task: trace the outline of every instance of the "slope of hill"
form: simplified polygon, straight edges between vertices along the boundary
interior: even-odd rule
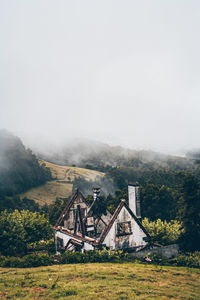
[[[36,146],[36,145],[29,143],[30,146],[39,158],[60,165],[71,165],[76,164],[76,166],[100,170],[104,172],[106,167],[139,167],[148,166],[156,168],[170,168],[171,170],[176,169],[193,169],[194,161],[188,157],[184,157],[169,155],[148,150],[137,150],[129,149],[119,146],[113,146],[100,142],[83,139],[76,139],[68,141],[64,139],[59,144],[42,142]]]
[[[89,263],[85,264],[78,264],[56,265],[52,266],[23,269],[11,268],[0,268],[1,283],[0,286],[0,299],[7,299],[73,299],[79,300],[86,299],[90,300],[99,299],[111,299],[115,300],[124,299],[193,299],[199,299],[200,291],[200,278],[198,269],[152,265],[131,263]]]
[[[30,149],[26,149],[22,142],[19,138],[15,136],[11,133],[5,130],[0,130],[0,197],[12,196],[18,193],[21,193],[31,188],[42,184],[51,179],[51,175],[49,170],[43,165],[39,164],[38,160],[34,154],[33,155]]]
[[[40,160],[40,164],[44,164],[50,169],[52,174],[53,180],[49,181],[42,185],[31,189],[26,192],[21,194],[19,198],[27,198],[35,201],[41,205],[53,203],[57,197],[66,198],[70,196],[72,192],[73,183],[76,178],[82,178],[88,181],[93,181],[100,177],[101,179],[104,175],[104,173],[92,170],[82,168],[67,166],[62,166]]]

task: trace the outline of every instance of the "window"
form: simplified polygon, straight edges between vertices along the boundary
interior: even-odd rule
[[[81,214],[82,218],[86,217],[87,213],[87,209],[85,208],[81,208]]]
[[[117,223],[117,236],[119,236],[128,235],[132,233],[131,228],[131,222],[129,221],[127,222],[125,222]]]
[[[59,250],[63,249],[63,239],[62,239],[58,237],[57,238],[57,250]]]

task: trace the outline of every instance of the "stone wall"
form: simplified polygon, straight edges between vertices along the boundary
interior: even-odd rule
[[[137,252],[130,253],[131,256],[136,257],[143,257],[147,255],[151,255],[155,253],[160,255],[164,258],[168,259],[174,257],[176,257],[179,253],[179,245],[177,244],[172,244],[172,245],[157,247],[159,246],[154,246],[149,249],[142,250]]]

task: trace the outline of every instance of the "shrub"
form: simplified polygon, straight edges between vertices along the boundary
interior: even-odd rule
[[[52,257],[46,254],[39,254],[37,255],[33,254],[31,255],[27,255],[22,258],[18,257],[8,257],[0,256],[0,266],[3,267],[12,267],[27,268],[32,267],[45,266],[52,265],[54,262]]]
[[[32,243],[38,241],[42,239],[49,239],[52,235],[52,230],[49,223],[48,219],[46,218],[44,214],[36,213],[38,212],[33,213],[29,211],[24,210],[20,212],[17,210],[11,213],[6,210],[0,213],[0,253],[3,255],[24,255],[27,251],[27,244]]]
[[[89,251],[85,253],[77,252],[66,252],[61,255],[57,255],[39,254],[30,254],[23,257],[22,258],[18,257],[10,257],[0,256],[0,267],[21,267],[25,268],[34,267],[45,266],[55,264],[70,264],[77,263],[100,262],[116,262],[127,259],[127,254],[122,251],[114,251],[103,249],[102,251],[98,250],[93,251]]]
[[[165,221],[161,221],[160,219],[157,220],[152,222],[147,219],[149,218],[144,218],[142,222],[143,225],[148,232],[151,236],[153,242],[162,243],[160,244],[166,245],[178,242],[179,239],[182,233],[183,232],[182,223],[176,220],[173,220],[169,222]]]
[[[49,253],[50,254],[56,253],[55,252],[55,243],[53,237],[52,239],[45,241],[46,240],[41,240],[37,242],[31,243],[27,245],[28,252],[34,252],[45,251]]]
[[[199,251],[195,251],[197,252],[181,254],[178,256],[170,260],[169,259],[169,263],[177,266],[184,266],[189,267],[200,268],[200,253]]]

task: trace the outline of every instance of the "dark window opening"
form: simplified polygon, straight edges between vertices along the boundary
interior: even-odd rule
[[[92,238],[95,237],[95,231],[93,229],[92,231],[88,231],[87,233],[87,237],[88,236]]]
[[[117,223],[117,236],[120,236],[132,234],[131,227],[131,222],[129,221],[127,222],[125,222]]]
[[[58,237],[57,238],[57,250],[59,250],[63,249],[64,245],[63,243],[63,239],[62,239]]]
[[[85,208],[81,208],[81,214],[82,218],[86,217],[87,213],[87,209]]]

